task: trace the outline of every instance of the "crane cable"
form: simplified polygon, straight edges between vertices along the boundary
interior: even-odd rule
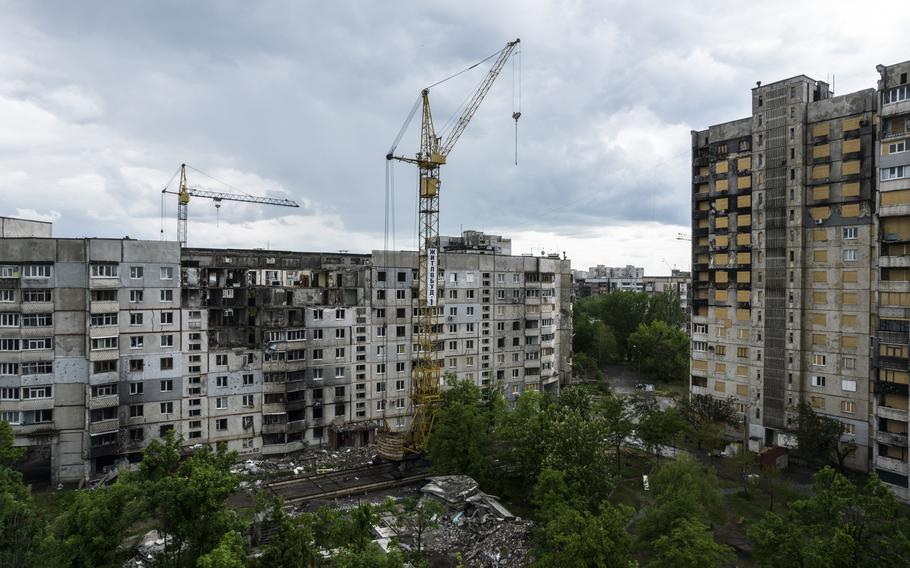
[[[518,121],[521,115],[521,91],[522,87],[521,74],[522,70],[521,49],[520,44],[512,56],[512,69],[513,73],[512,82],[512,117],[515,122],[515,165],[518,166]],[[517,110],[516,107],[516,58],[517,60]]]
[[[161,225],[160,232],[161,240],[165,240],[166,212],[165,197],[165,193],[168,188],[180,172],[179,166],[174,173],[168,181],[164,186],[161,192]]]

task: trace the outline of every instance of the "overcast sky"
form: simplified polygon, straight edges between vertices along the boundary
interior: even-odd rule
[[[890,2],[886,19],[855,3],[840,8],[837,2],[661,2],[499,2],[462,0],[458,2],[353,2],[3,1],[0,22],[0,214],[55,220],[55,236],[161,237],[161,190],[182,161],[249,193],[295,198],[303,207],[290,209],[224,202],[217,225],[214,204],[201,198],[190,203],[189,244],[195,246],[367,251],[383,247],[385,155],[420,89],[491,54],[517,36],[522,40],[522,91],[518,166],[514,166],[513,70],[508,64],[442,170],[441,232],[451,235],[469,227],[513,237],[513,253],[566,251],[574,266],[642,264],[650,274],[668,273],[670,265],[688,269],[688,244],[675,236],[689,230],[689,131],[749,114],[749,90],[757,79],[768,82],[803,73],[822,81],[835,74],[837,94],[875,86],[875,65],[910,59],[910,49],[900,50],[910,19],[910,7]],[[396,248],[414,248],[415,174],[412,165],[396,165]],[[486,65],[431,90],[436,124],[444,124],[485,73]],[[167,196],[165,237],[175,239],[175,196]],[[418,116],[398,150],[413,154],[418,146]],[[190,183],[220,191],[235,191],[190,171]]]

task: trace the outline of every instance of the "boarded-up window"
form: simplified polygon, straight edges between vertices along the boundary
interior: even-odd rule
[[[709,185],[706,183],[696,184],[696,193],[701,194],[707,194],[709,191]]]
[[[816,262],[827,262],[828,260],[827,250],[822,249],[820,250],[813,250],[813,260]]]
[[[887,241],[890,234],[902,240],[910,239],[910,217],[887,217],[883,219],[882,218],[883,226],[882,230]]]
[[[825,409],[825,398],[817,396],[811,396],[809,400],[811,406],[816,409]]]
[[[751,207],[751,195],[742,195],[737,197],[737,208]]]
[[[726,192],[729,188],[729,184],[727,179],[718,179],[715,183],[715,187],[716,191],[721,192]]]
[[[739,214],[737,217],[737,226],[741,227],[750,226],[751,224],[751,214]]]
[[[716,283],[725,284],[728,282],[728,277],[727,272],[723,271],[717,271],[715,274],[715,281]]]
[[[718,248],[724,249],[728,247],[729,239],[727,235],[717,235],[713,238],[715,238],[715,246]]]
[[[816,137],[827,136],[829,135],[829,126],[826,122],[821,124],[816,124],[811,127],[811,133],[812,137]]]
[[[821,334],[815,333],[817,334],[812,334],[812,344],[816,346],[825,346],[827,342],[827,338],[825,334]]]
[[[750,290],[737,290],[736,295],[738,302],[750,302]],[[746,331],[745,329],[741,331]]]
[[[726,370],[726,366],[725,363],[722,363],[718,362],[716,363],[715,364],[715,373],[718,374],[725,374]]]
[[[849,118],[845,118],[843,121],[843,129],[845,132],[859,129],[860,125],[861,117],[853,117]]]
[[[843,292],[843,304],[848,305],[855,305],[858,301],[858,297],[856,293],[848,292]]]
[[[746,309],[736,309],[736,319],[739,321],[748,321],[750,318],[750,310]]]
[[[747,252],[740,252],[736,254],[737,264],[751,264],[751,253]]]
[[[707,370],[707,361],[703,360],[692,359],[692,368],[696,370]]]
[[[715,290],[715,301],[724,302],[728,301],[728,292],[725,288],[724,290]]]
[[[709,203],[706,201],[702,201],[698,203],[697,207],[697,211],[708,211],[710,207]]]
[[[830,207],[824,206],[819,207],[814,207],[810,209],[810,214],[813,219],[817,220],[821,219],[823,220],[829,217],[831,212]]]
[[[845,140],[843,144],[843,153],[846,154],[858,152],[861,150],[861,138],[855,138],[853,139]]]
[[[737,178],[737,189],[750,189],[752,186],[752,180],[751,176],[741,176]]]
[[[728,318],[728,308],[724,307],[719,307],[721,308],[715,308],[715,318],[719,320]]]
[[[728,172],[728,162],[725,160],[720,160],[715,165],[715,172],[719,174]]]
[[[726,210],[729,208],[728,203],[728,198],[718,198],[715,202],[715,208],[718,210]]]
[[[737,245],[747,245],[751,244],[751,233],[737,233],[736,240]]]
[[[859,174],[861,170],[860,165],[860,161],[856,160],[852,160],[843,163],[843,167],[842,172],[843,175],[852,175]]]
[[[813,277],[813,282],[818,283],[827,283],[827,271],[813,271],[812,275]]]
[[[745,271],[737,272],[737,283],[747,283],[751,282],[751,272]]]
[[[820,145],[814,146],[812,150],[812,158],[819,158],[826,157],[830,155],[830,148],[828,143]]]
[[[828,178],[830,173],[830,166],[827,164],[814,165],[811,171],[811,177],[814,179],[821,179]]]
[[[714,261],[716,265],[727,265],[729,262],[729,255],[726,253],[716,253]]]
[[[812,188],[812,198],[815,200],[825,200],[829,199],[830,194],[828,185],[823,185],[821,186],[816,186]]]
[[[748,386],[746,385],[745,385],[740,384],[736,385],[736,394],[742,397],[747,397],[748,395]]]
[[[858,197],[860,194],[860,184],[857,182],[851,182],[849,183],[844,183],[842,187],[842,193],[844,197]]]
[[[748,368],[745,366],[737,366],[736,373],[737,376],[742,377],[747,377],[748,375]]]
[[[842,278],[843,282],[848,283],[858,283],[858,275],[857,271],[843,271]]]
[[[704,219],[699,219],[697,223],[697,228],[707,228],[709,227],[709,223],[707,218],[702,218]]]
[[[852,335],[843,335],[842,338],[842,347],[846,348],[855,349],[857,346],[857,337]]]
[[[717,392],[726,392],[725,383],[724,381],[715,381],[714,390]]]
[[[741,171],[751,169],[751,157],[742,157],[737,160],[737,170]]]
[[[709,175],[709,170],[708,166],[700,166],[698,170],[698,175],[703,176]]]
[[[857,316],[853,314],[844,314],[841,318],[842,325],[852,327],[856,326],[857,322]]]
[[[891,191],[881,192],[881,201],[883,206],[895,205],[910,204],[910,190],[902,190],[898,191]]]
[[[813,303],[822,305],[827,304],[827,293],[825,292],[813,291]]]
[[[696,263],[700,264],[704,264],[708,263],[708,257],[707,255],[702,253],[703,254],[698,254],[696,258]]]
[[[826,314],[822,312],[813,312],[809,314],[809,319],[812,324],[819,325],[823,326],[826,325]]]
[[[828,240],[828,230],[823,228],[818,229],[813,229],[811,233],[812,240],[815,241],[823,242]]]

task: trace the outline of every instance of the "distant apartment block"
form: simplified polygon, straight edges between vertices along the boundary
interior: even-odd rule
[[[188,444],[221,442],[244,455],[285,454],[314,444],[332,448],[372,443],[378,428],[407,429],[410,413],[410,367],[416,350],[413,342],[417,260],[415,251],[349,254],[220,249],[180,249],[178,243],[122,239],[53,239],[48,228],[18,224],[13,236],[0,238],[0,418],[13,424],[17,445],[29,448],[24,468],[30,477],[49,477],[55,481],[77,481],[93,476],[121,460],[138,460],[145,445],[174,429]],[[437,354],[445,371],[483,386],[499,388],[512,403],[524,390],[555,390],[568,381],[571,344],[571,280],[568,260],[508,255],[507,239],[470,232],[448,239],[440,256],[441,344]]]
[[[751,449],[792,443],[786,431],[792,424],[800,401],[845,424],[845,438],[859,447],[847,465],[861,471],[873,470],[907,500],[907,372],[910,307],[910,277],[907,268],[905,225],[910,216],[910,158],[902,158],[910,113],[907,79],[908,63],[879,68],[882,78],[877,88],[834,97],[827,84],[802,75],[752,89],[752,116],[692,132],[692,335],[691,391],[734,400]]]

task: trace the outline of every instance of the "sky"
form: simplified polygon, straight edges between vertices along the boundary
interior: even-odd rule
[[[910,60],[910,50],[895,49],[910,23],[910,7],[890,3],[888,18],[858,18],[857,7],[836,2],[636,1],[488,2],[238,1],[0,1],[0,215],[53,220],[55,237],[176,238],[176,197],[160,193],[183,161],[212,177],[189,171],[189,184],[206,189],[290,198],[302,205],[295,209],[226,202],[217,211],[212,202],[198,198],[189,204],[189,246],[364,252],[385,247],[386,154],[421,89],[485,58],[520,36],[522,59],[507,64],[441,171],[441,233],[477,229],[513,238],[513,253],[565,252],[579,270],[595,264],[644,266],[653,275],[689,267],[689,243],[676,237],[689,232],[690,131],[750,114],[750,87],[804,73],[818,80],[834,79],[835,94],[875,87],[875,65]],[[416,173],[412,165],[394,165],[394,228],[387,246],[412,250],[415,246]],[[486,73],[487,63],[430,90],[436,125],[445,124]],[[419,115],[398,146],[399,154],[412,155],[419,147]],[[513,113],[521,86],[517,167]]]

